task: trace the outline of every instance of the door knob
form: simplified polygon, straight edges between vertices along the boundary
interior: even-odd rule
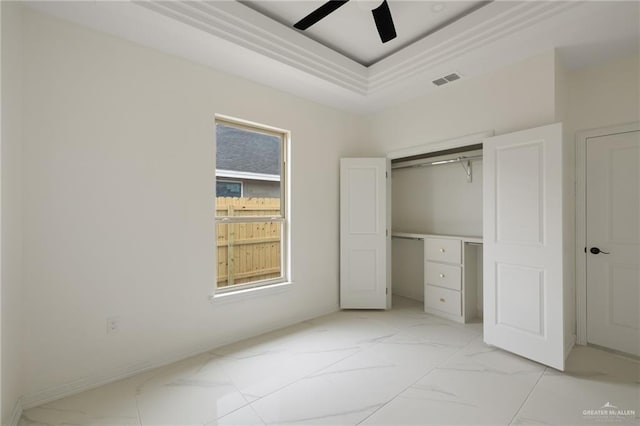
[[[599,253],[606,254],[610,254],[609,252],[605,252],[601,250],[597,247],[593,247],[589,249],[592,254],[601,254]]]

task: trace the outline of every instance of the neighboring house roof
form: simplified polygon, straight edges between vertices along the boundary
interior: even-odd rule
[[[216,128],[216,169],[221,170],[254,173],[266,175],[280,175],[280,149],[281,139],[277,137],[218,124]]]

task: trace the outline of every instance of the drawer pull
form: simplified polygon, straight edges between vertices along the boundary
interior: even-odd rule
[[[444,254],[445,250],[444,248],[440,248],[439,250],[442,254],[443,252]]]
[[[445,276],[445,274],[441,274],[443,273],[439,274],[440,278],[444,278]]]
[[[440,300],[439,298],[440,302],[443,302],[444,304],[445,300],[444,298],[440,298]]]

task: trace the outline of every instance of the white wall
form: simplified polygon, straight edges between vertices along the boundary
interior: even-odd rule
[[[22,81],[21,36],[20,30],[21,14],[20,8],[14,3],[2,2],[0,6],[2,10],[2,48],[2,103],[1,107],[2,115],[1,185],[2,200],[1,233],[2,237],[1,280],[1,316],[2,378],[1,385],[2,407],[2,424],[8,424],[22,391],[23,369],[22,361],[23,335],[22,312],[23,308],[22,291],[22,253],[21,164],[22,112],[21,97]]]
[[[358,148],[363,123],[360,118],[170,56],[27,10],[24,31],[24,248],[26,341],[24,353],[27,403],[49,398],[55,391],[70,391],[89,383],[153,363],[170,360],[334,310],[338,308],[338,158],[364,154]],[[284,293],[227,304],[211,304],[208,299],[215,277],[213,225],[214,151],[214,113],[218,113],[292,130],[292,267],[295,286]],[[120,316],[120,334],[106,336],[106,317]]]
[[[427,96],[421,97],[406,103],[390,107],[368,118],[369,137],[377,153],[381,155],[393,150],[462,136],[493,129],[496,134],[500,134],[551,123],[555,121],[555,56],[554,52],[548,52],[517,63],[492,73],[469,80],[463,79],[445,86]]]
[[[632,122],[640,120],[640,56],[631,56],[584,70],[569,72],[567,76],[568,80],[568,120],[570,135],[575,139],[575,133],[579,131]]]

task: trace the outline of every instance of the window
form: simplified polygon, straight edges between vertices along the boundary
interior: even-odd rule
[[[216,179],[216,197],[242,197],[243,193],[242,191],[243,183],[238,181],[229,181]]]
[[[286,281],[287,225],[286,210],[286,184],[285,163],[288,132],[226,118],[216,118],[216,237],[217,269],[216,286],[218,292],[238,290]]]

